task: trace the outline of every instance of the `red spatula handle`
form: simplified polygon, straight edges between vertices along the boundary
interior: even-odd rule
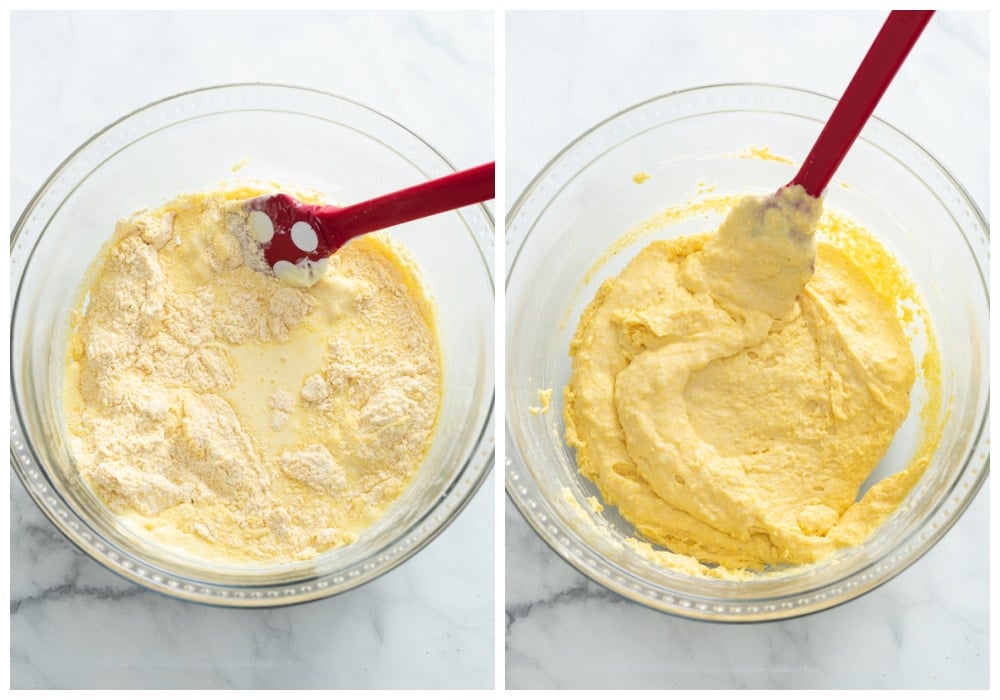
[[[331,242],[330,249],[337,249],[345,241],[358,235],[373,232],[402,223],[492,199],[495,195],[495,163],[491,162],[362,202],[331,210],[331,226],[323,226],[327,233],[338,240]],[[323,223],[324,215],[321,210],[316,217]]]
[[[826,188],[835,172],[931,17],[935,11],[892,11],[856,72],[799,171],[789,185],[801,185],[812,197],[819,197]]]

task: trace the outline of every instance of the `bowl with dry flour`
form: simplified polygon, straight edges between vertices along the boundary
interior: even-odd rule
[[[309,202],[350,203],[455,171],[431,145],[391,119],[351,100],[303,88],[256,84],[220,86],[184,93],[142,108],[104,129],[70,156],[38,191],[11,234],[11,462],[27,491],[58,529],[99,563],[144,586],[183,599],[228,606],[278,606],[325,597],[365,583],[406,560],[442,531],[474,494],[493,464],[492,218],[484,206],[469,207],[357,239],[335,255],[323,276],[310,288],[291,287],[254,267],[246,243],[248,198],[280,190]]]

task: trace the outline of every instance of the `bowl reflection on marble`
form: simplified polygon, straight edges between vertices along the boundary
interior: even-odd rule
[[[391,234],[411,252],[436,311],[443,366],[443,395],[436,434],[420,471],[402,496],[356,542],[293,565],[247,567],[199,562],[146,541],[116,518],[78,477],[68,447],[60,397],[70,310],[86,269],[121,218],[137,210],[160,205],[181,192],[203,191],[225,184],[280,182],[299,185],[329,196],[332,201],[357,201],[452,172],[456,169],[430,145],[393,120],[352,101],[312,90],[280,85],[248,84],[213,87],[177,95],[143,108],[110,125],[74,152],[52,175],[27,206],[11,236],[12,311],[11,330],[11,461],[16,473],[38,506],[68,538],[104,566],[149,588],[184,599],[229,606],[269,606],[295,603],[328,596],[371,580],[411,557],[445,528],[475,493],[493,464],[493,219],[484,206],[474,206],[394,228]]]
[[[729,621],[775,620],[821,610],[857,597],[900,573],[934,545],[966,509],[988,474],[988,227],[973,201],[942,165],[916,143],[878,118],[871,121],[837,173],[824,201],[867,227],[906,268],[924,300],[937,339],[942,365],[943,411],[930,418],[944,427],[928,468],[900,507],[864,543],[814,565],[789,568],[737,582],[683,574],[654,564],[628,544],[629,538],[644,539],[610,507],[594,514],[586,500],[600,495],[595,486],[577,472],[573,452],[565,444],[561,393],[570,376],[569,344],[581,313],[603,281],[614,275],[651,240],[712,231],[722,218],[676,219],[624,239],[623,234],[668,208],[706,196],[771,192],[790,180],[816,136],[836,101],[829,97],[779,86],[735,84],[695,88],[652,99],[606,119],[569,145],[535,177],[506,217],[509,240],[521,245],[508,259],[506,295],[506,488],[509,496],[534,529],[558,554],[584,574],[620,594],[660,610],[692,618]],[[918,377],[911,412],[874,474],[875,480],[904,468],[916,451],[926,388]],[[554,388],[551,409],[538,413],[538,390]],[[915,335],[912,346],[918,362],[926,349],[927,336]],[[631,178],[639,171],[651,176],[639,186]]]

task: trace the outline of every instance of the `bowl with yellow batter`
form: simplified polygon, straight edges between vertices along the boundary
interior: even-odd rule
[[[733,621],[776,619],[813,612],[851,599],[892,578],[925,553],[964,511],[988,473],[987,224],[965,191],[927,151],[884,122],[873,120],[843,164],[821,203],[788,190],[779,198],[766,197],[790,180],[833,106],[829,97],[772,85],[720,85],[678,92],[637,105],[599,124],[564,149],[532,182],[508,215],[508,233],[515,246],[507,276],[507,493],[526,519],[558,554],[600,584],[654,608],[694,618]]]
[[[403,126],[364,106],[333,95],[297,87],[257,84],[213,87],[175,96],[138,110],[100,132],[66,160],[33,199],[12,233],[11,462],[29,493],[57,527],[81,549],[112,570],[152,589],[189,600],[231,606],[284,605],[332,595],[374,579],[422,549],[463,509],[493,464],[492,217],[483,206],[470,207],[356,239],[336,253],[322,277],[308,289],[290,286],[258,268],[259,251],[250,244],[248,198],[279,190],[307,201],[347,204],[455,171],[443,155]]]

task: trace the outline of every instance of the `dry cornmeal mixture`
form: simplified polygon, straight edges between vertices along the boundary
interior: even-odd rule
[[[774,198],[745,198],[736,205],[716,234],[653,242],[634,257],[618,276],[605,282],[582,315],[571,345],[572,375],[563,395],[568,444],[575,449],[578,468],[648,541],[632,545],[661,564],[697,575],[737,579],[769,567],[811,563],[865,539],[899,504],[922,473],[937,438],[930,428],[911,465],[874,485],[859,501],[858,494],[909,412],[916,365],[896,302],[916,295],[898,264],[872,239],[857,230],[817,245],[815,231],[823,206],[799,188],[787,188]],[[930,388],[929,410],[938,408],[936,351],[931,347],[921,369]]]
[[[377,235],[360,237],[334,254],[324,278],[310,289],[292,288],[254,267],[247,236],[235,235],[249,224],[239,202],[260,192],[243,190],[181,196],[161,207],[121,221],[87,275],[71,325],[65,387],[71,449],[80,474],[111,510],[145,529],[153,540],[205,559],[252,563],[275,563],[306,559],[354,540],[401,494],[418,470],[434,434],[441,395],[441,363],[432,310],[402,249]]]

